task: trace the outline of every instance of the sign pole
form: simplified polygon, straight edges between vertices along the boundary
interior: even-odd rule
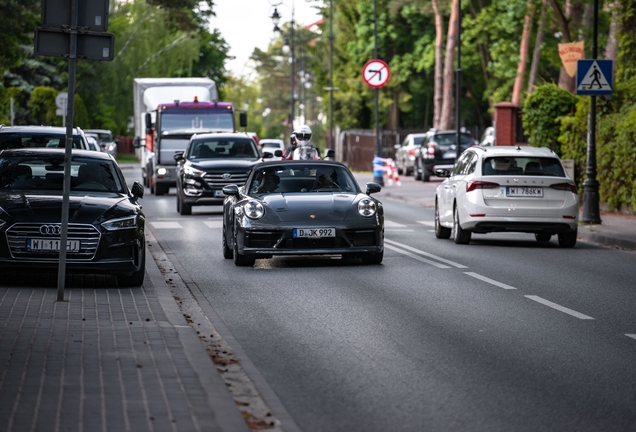
[[[382,158],[382,144],[380,139],[379,122],[379,89],[377,86],[374,91],[375,105],[375,128],[376,150],[376,158]],[[377,60],[378,56],[377,23],[377,0],[374,0],[374,58]],[[374,170],[374,181],[384,187],[383,176],[378,176],[376,170]]]
[[[584,192],[583,199],[582,222],[586,224],[601,224],[599,204],[599,183],[596,178],[597,171],[596,164],[596,96],[592,94],[588,125],[588,137],[586,178],[583,183]],[[598,0],[594,0],[593,23],[593,34],[592,59],[597,59],[598,19]]]
[[[70,174],[72,154],[73,132],[75,81],[76,76],[78,21],[78,12],[79,0],[72,0],[71,7],[71,15],[69,59],[68,97],[66,115],[66,139],[64,163],[63,200],[62,204],[61,225],[60,252],[57,287],[57,301],[64,301],[64,293],[66,274],[66,263],[68,231],[70,191]]]

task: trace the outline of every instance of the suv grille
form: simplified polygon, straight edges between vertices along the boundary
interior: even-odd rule
[[[6,233],[8,243],[12,257],[18,259],[29,259],[49,261],[54,260],[59,260],[59,252],[55,251],[30,251],[26,249],[27,239],[48,237],[53,238],[57,238],[54,236],[45,236],[40,233],[40,227],[45,224],[40,223],[32,224],[18,223],[9,228]],[[95,255],[100,239],[100,233],[94,226],[87,224],[68,224],[68,240],[76,240],[80,241],[80,248],[78,252],[67,251],[67,259],[91,260]],[[49,225],[60,225],[58,224],[47,224]]]
[[[244,185],[246,181],[248,176],[248,172],[244,171],[238,172],[221,171],[212,173],[209,172],[204,175],[204,179],[210,188],[219,189],[230,184],[235,184],[239,186]],[[224,174],[231,174],[231,177],[227,178],[223,178]]]

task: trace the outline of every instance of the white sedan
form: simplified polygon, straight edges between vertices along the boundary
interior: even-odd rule
[[[575,247],[577,236],[579,202],[576,185],[568,176],[558,156],[549,148],[522,147],[518,146],[504,147],[481,147],[477,146],[465,151],[451,169],[437,169],[436,175],[446,178],[436,190],[435,213],[435,233],[437,238],[453,238],[456,244],[469,244],[472,233],[513,232],[534,233],[538,242],[548,242],[553,234],[558,236],[559,245],[563,247]]]

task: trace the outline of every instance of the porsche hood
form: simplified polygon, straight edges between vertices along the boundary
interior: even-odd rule
[[[314,218],[321,221],[341,221],[346,218],[354,202],[356,202],[357,195],[351,194],[311,193],[313,194],[275,194],[264,197],[263,201],[269,208],[275,212],[282,222],[296,222],[300,220]]]

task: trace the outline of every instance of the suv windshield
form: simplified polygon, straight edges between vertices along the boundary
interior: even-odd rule
[[[215,138],[201,140],[197,140],[193,142],[189,149],[188,155],[188,159],[213,159],[232,158],[255,159],[260,157],[259,153],[253,141],[247,138]]]

